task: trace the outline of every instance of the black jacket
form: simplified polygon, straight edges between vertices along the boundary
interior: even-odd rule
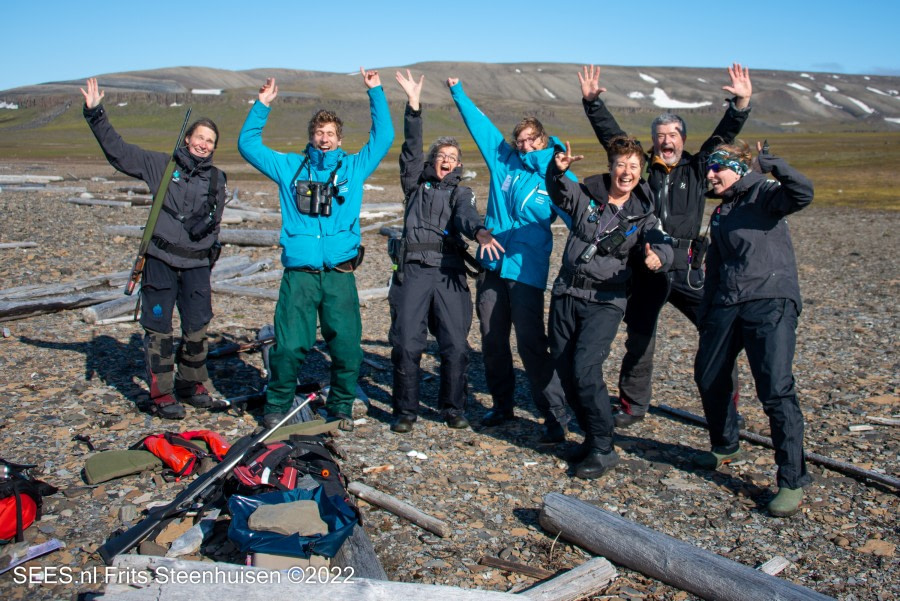
[[[212,156],[199,159],[190,154],[182,144],[176,153],[176,171],[169,185],[154,233],[155,242],[150,244],[148,254],[155,257],[176,268],[193,268],[209,265],[209,258],[197,256],[209,250],[216,241],[225,204],[226,192],[226,178],[224,172],[212,166]],[[83,114],[110,164],[119,171],[145,182],[154,196],[171,155],[160,152],[148,151],[132,144],[126,143],[110,124],[103,106],[92,109],[84,107]],[[215,198],[215,225],[210,233],[196,241],[191,239],[183,223],[175,216],[199,215],[211,209],[211,193]],[[210,190],[212,170],[217,169],[215,190]]]
[[[731,99],[724,115],[710,137],[705,141],[696,156],[684,151],[678,164],[670,169],[652,160],[652,139],[647,154],[648,175],[647,179],[655,206],[655,213],[659,219],[665,232],[672,237],[675,254],[673,269],[682,270],[688,268],[687,255],[691,240],[698,238],[702,224],[705,204],[707,155],[720,143],[731,143],[740,132],[750,113],[750,107],[739,111]],[[584,110],[599,141],[605,148],[615,136],[626,135],[599,96],[593,103],[582,99]]]
[[[711,242],[706,261],[706,278],[703,301],[698,311],[698,318],[701,322],[711,305],[730,305],[759,299],[786,298],[795,302],[799,313],[801,303],[796,260],[785,216],[804,208],[813,201],[813,183],[781,159],[768,154],[761,154],[759,158],[760,167],[764,173],[772,173],[778,181],[773,181],[758,173],[750,172],[726,190],[721,203],[711,215]]]
[[[432,164],[425,162],[423,150],[423,131],[421,110],[415,111],[407,105],[404,117],[404,130],[405,138],[399,159],[401,184],[405,197],[405,212],[404,235],[407,246],[406,260],[419,262],[429,266],[464,270],[464,263],[457,249],[466,245],[460,233],[473,240],[478,230],[483,228],[483,221],[475,206],[475,196],[471,188],[459,185],[463,168],[459,166],[440,181]],[[413,250],[419,245],[426,250]]]
[[[561,270],[552,287],[552,295],[566,294],[594,302],[612,302],[624,310],[626,302],[625,288],[631,274],[628,258],[632,248],[642,256],[641,248],[647,242],[663,263],[662,272],[672,264],[673,252],[670,240],[657,226],[658,220],[654,213],[648,184],[642,179],[618,213],[609,202],[610,175],[606,174],[590,176],[581,183],[573,182],[551,162],[547,172],[546,181],[548,194],[555,205],[571,217],[570,231],[563,254]],[[627,235],[623,243],[607,254],[600,250],[586,263],[582,258],[584,251],[606,232],[621,223],[621,228]]]

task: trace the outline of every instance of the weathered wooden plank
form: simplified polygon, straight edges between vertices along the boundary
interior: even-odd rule
[[[0,243],[0,249],[7,249],[30,248],[34,248],[38,246],[37,242],[27,241],[22,241],[18,242],[10,242]]]
[[[37,315],[96,304],[115,298],[122,294],[122,290],[105,290],[106,291],[70,294],[59,296],[52,296],[14,301],[0,301],[0,322],[25,318]]]
[[[355,577],[386,581],[390,580],[375,552],[373,545],[363,527],[357,524],[352,533],[345,541],[338,552],[332,560],[331,565],[344,568],[352,568]]]
[[[598,555],[706,599],[729,601],[824,601],[831,598],[807,588],[777,578],[630,521],[618,515],[572,497],[557,493],[549,493],[544,498],[540,519],[541,526],[552,533],[561,533],[564,538]]]
[[[222,228],[218,234],[219,243],[250,246],[278,246],[280,232],[276,230],[238,229],[228,229]],[[113,235],[140,238],[143,234],[143,226],[114,225],[104,227],[104,232]]]
[[[479,560],[478,564],[497,568],[504,571],[519,573],[540,580],[552,577],[554,573],[545,569],[520,563],[505,560],[491,556],[482,556]]]
[[[389,511],[412,522],[417,525],[441,537],[447,537],[453,532],[447,523],[425,513],[408,503],[373,488],[360,482],[351,482],[348,488],[349,492],[366,501]]]
[[[617,577],[617,572],[614,566],[603,557],[594,557],[581,565],[519,593],[519,596],[526,597],[535,601],[573,601],[589,597],[605,588],[609,583]]]

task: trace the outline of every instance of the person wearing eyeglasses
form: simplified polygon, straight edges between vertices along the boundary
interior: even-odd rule
[[[656,117],[651,124],[652,152],[648,154],[647,180],[651,190],[655,213],[663,230],[672,237],[675,256],[672,269],[666,273],[654,272],[641,266],[641,258],[637,257],[625,319],[626,328],[625,353],[622,360],[618,384],[621,410],[615,414],[616,428],[626,428],[643,419],[649,408],[652,395],[653,360],[659,315],[666,303],[670,303],[696,326],[696,313],[702,297],[703,281],[702,261],[707,242],[702,232],[706,186],[705,159],[717,144],[733,142],[749,116],[752,87],[748,69],[735,62],[728,70],[730,84],[721,88],[732,95],[724,114],[712,134],[705,140],[696,155],[686,151],[687,127],[683,119],[677,115],[667,112]],[[578,75],[582,93],[584,110],[600,143],[606,148],[610,140],[625,134],[601,98],[600,68],[586,65]],[[738,392],[737,369],[733,373],[733,399],[736,405]]]
[[[485,427],[498,426],[515,418],[515,376],[510,340],[511,331],[515,330],[518,352],[524,366],[534,404],[543,417],[545,430],[539,441],[542,445],[565,442],[568,417],[562,387],[552,365],[544,323],[544,297],[553,242],[550,226],[559,214],[549,199],[544,182],[547,167],[553,160],[553,146],[560,141],[547,135],[540,121],[532,116],[522,119],[514,128],[511,142],[506,141],[502,133],[466,94],[458,78],[450,78],[447,82],[453,99],[490,172],[490,181],[485,223],[506,251],[498,258],[481,258],[485,270],[477,282],[476,308],[480,323],[485,374],[493,405],[480,422]]]
[[[674,258],[670,239],[658,229],[649,187],[641,177],[646,159],[641,145],[635,138],[622,136],[611,139],[607,145],[609,173],[587,177],[580,184],[564,177],[571,164],[583,159],[583,155],[572,155],[570,145],[556,148],[555,161],[549,167],[546,178],[547,189],[554,204],[569,215],[572,221],[559,274],[553,284],[548,330],[551,353],[568,401],[585,436],[584,441],[568,457],[575,465],[575,476],[587,479],[600,478],[620,461],[613,447],[614,422],[602,369],[626,308],[626,288],[632,272],[628,256],[639,253],[646,269],[656,273],[668,268]]]
[[[404,113],[404,139],[399,160],[401,186],[404,193],[405,215],[402,239],[392,242],[397,247],[392,254],[396,265],[389,293],[391,324],[389,339],[392,345],[394,421],[390,428],[395,433],[411,432],[419,412],[420,359],[425,350],[429,328],[434,332],[440,351],[440,385],[438,408],[445,423],[449,428],[462,429],[470,426],[464,414],[467,399],[468,335],[472,319],[472,302],[467,280],[467,269],[463,259],[467,246],[461,235],[479,242],[478,256],[497,259],[504,249],[484,225],[476,209],[475,195],[470,188],[460,185],[462,174],[462,153],[456,138],[440,137],[432,144],[426,160],[423,150],[423,123],[420,99],[424,75],[416,81],[408,69],[405,76],[398,70],[395,78],[409,98]]]
[[[372,174],[391,147],[394,133],[388,105],[378,71],[360,68],[361,78],[367,90],[371,120],[368,140],[356,154],[348,154],[342,147],[343,122],[332,110],[317,110],[307,125],[308,143],[302,153],[277,151],[263,144],[263,133],[279,90],[273,77],[267,79],[245,120],[238,138],[238,151],[246,161],[278,185],[282,220],[280,240],[284,270],[274,315],[275,343],[270,352],[271,375],[266,394],[263,421],[268,428],[281,421],[294,400],[298,374],[317,337],[317,320],[331,356],[330,389],[323,412],[326,419],[339,422],[340,429],[353,430],[352,410],[363,353],[360,345],[362,328],[355,274],[363,259],[359,222],[365,180]]]
[[[786,217],[810,205],[815,192],[809,179],[757,143],[759,172],[750,170],[752,154],[746,142],[718,145],[708,157],[706,176],[711,188],[710,196],[722,200],[710,218],[710,246],[706,261],[707,272],[702,303],[698,308],[699,346],[693,371],[708,422],[711,451],[695,455],[694,463],[711,471],[740,456],[739,430],[731,393],[730,374],[739,352],[744,349],[756,384],[756,392],[769,421],[775,453],[778,493],[767,506],[771,516],[785,517],[798,512],[803,496],[803,487],[811,482],[804,460],[803,443],[804,421],[798,401],[792,367],[801,302],[797,264]],[[775,182],[762,174],[772,173]]]

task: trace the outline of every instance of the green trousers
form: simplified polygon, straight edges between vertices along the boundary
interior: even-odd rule
[[[358,296],[354,274],[331,271],[312,273],[296,270],[284,270],[275,312],[274,324],[276,341],[269,354],[271,375],[267,391],[266,413],[287,412],[292,403],[299,373],[307,354],[316,342],[316,325],[318,317],[322,335],[331,355],[330,391],[326,406],[330,414],[340,413],[351,414],[363,355],[361,347],[361,321]]]

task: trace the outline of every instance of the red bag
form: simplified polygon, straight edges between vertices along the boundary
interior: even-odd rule
[[[24,540],[23,533],[34,521],[40,519],[42,507],[42,496],[56,494],[56,488],[31,476],[28,471],[33,465],[12,464],[0,458],[0,540],[9,540],[14,538],[17,543]]]

